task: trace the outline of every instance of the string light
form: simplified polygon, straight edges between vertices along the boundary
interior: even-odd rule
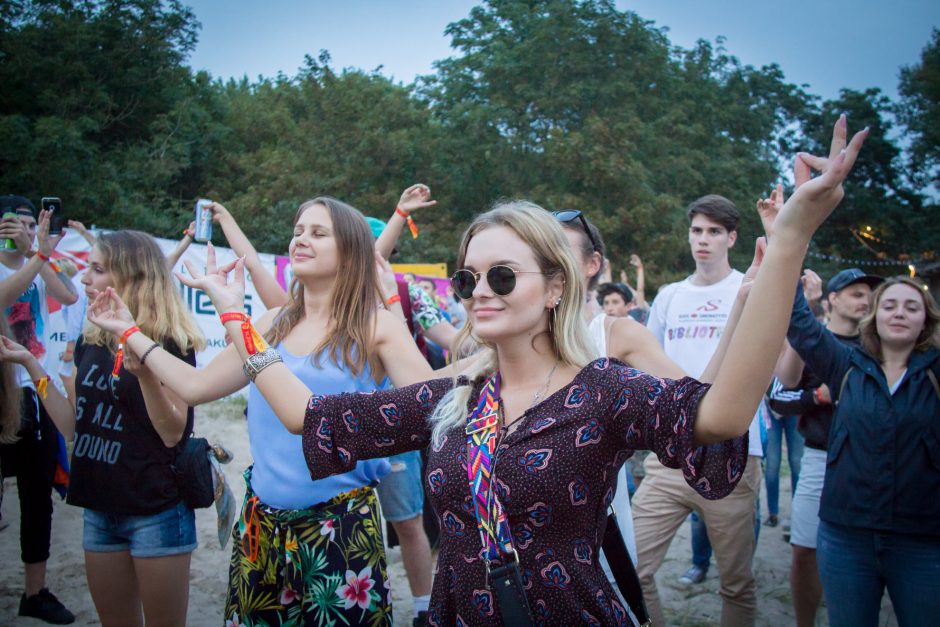
[[[909,270],[918,264],[934,260],[932,256],[925,256],[916,260],[906,259],[905,260],[893,259],[864,260],[843,258],[837,255],[830,255],[809,251],[808,256],[818,259],[845,265],[856,266],[885,267],[905,267]]]

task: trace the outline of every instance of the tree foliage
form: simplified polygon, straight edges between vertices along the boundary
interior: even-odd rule
[[[551,209],[579,207],[600,225],[617,268],[633,251],[642,254],[654,283],[676,279],[693,268],[686,244],[685,205],[702,194],[719,193],[731,198],[746,216],[733,263],[746,266],[758,227],[752,204],[778,180],[795,150],[821,151],[837,112],[849,111],[852,127],[868,124],[873,130],[851,184],[846,205],[817,237],[818,249],[845,256],[869,254],[850,233],[861,225],[872,225],[893,245],[884,247],[890,255],[937,248],[937,229],[927,221],[927,197],[917,192],[925,170],[908,168],[891,130],[895,105],[875,90],[843,92],[838,100],[826,103],[787,81],[778,65],[757,68],[742,64],[718,42],[700,41],[689,50],[671,45],[666,32],[632,12],[618,11],[609,0],[489,0],[447,28],[455,52],[414,85],[398,85],[377,72],[333,69],[327,52],[306,56],[296,75],[221,81],[186,67],[199,27],[192,12],[176,0],[38,0],[6,2],[0,9],[0,192],[61,196],[71,215],[106,227],[134,226],[163,236],[178,233],[198,196],[225,201],[259,249],[281,253],[287,246],[292,216],[301,201],[322,194],[336,196],[380,218],[389,215],[402,188],[418,180],[431,185],[439,207],[418,216],[422,237],[402,240],[402,259],[452,261],[462,226],[500,198],[526,197]],[[924,164],[937,162],[936,86],[938,38],[936,32],[919,65],[903,70],[900,119],[912,134],[912,153]]]

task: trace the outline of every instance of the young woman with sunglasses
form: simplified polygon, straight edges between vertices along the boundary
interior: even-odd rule
[[[392,618],[381,525],[373,486],[390,470],[385,459],[365,460],[332,477],[312,481],[304,460],[300,437],[289,432],[278,420],[270,402],[250,384],[247,415],[253,466],[245,472],[248,488],[242,513],[235,527],[225,624],[355,624],[390,625]],[[404,326],[393,314],[381,308],[373,235],[359,210],[326,196],[302,203],[295,215],[289,253],[294,278],[290,286],[288,303],[261,316],[253,328],[278,350],[292,379],[325,393],[370,392],[383,387],[386,376],[400,386],[432,376],[430,370]],[[167,352],[156,348],[148,357],[147,366],[188,403],[196,405],[226,396],[251,383],[233,344],[198,372]],[[90,321],[115,334],[132,324],[130,315],[113,291],[90,303]],[[127,343],[130,351],[146,350],[151,341],[136,333]]]
[[[83,546],[88,585],[101,623],[106,626],[177,625],[185,623],[188,603],[190,557],[197,544],[194,513],[181,500],[173,467],[179,448],[192,433],[193,410],[166,387],[141,363],[157,345],[194,365],[195,351],[204,347],[204,339],[179,295],[160,247],[150,235],[135,231],[119,231],[101,236],[89,255],[89,267],[81,280],[89,297],[107,290],[120,294],[137,316],[139,329],[153,339],[149,348],[137,354],[123,352],[120,340],[93,326],[87,327],[74,348],[76,375],[70,397],[76,399],[75,407],[50,382],[40,363],[23,347],[4,338],[0,360],[21,363],[36,383],[38,397],[66,440],[73,440],[68,504],[84,508]]]
[[[498,606],[488,585],[494,568],[516,564],[522,576],[521,594],[535,618],[557,624],[588,621],[600,624],[624,624],[628,619],[595,560],[617,469],[634,448],[650,448],[669,464],[684,469],[687,480],[701,493],[717,499],[729,492],[740,477],[748,453],[744,437],[774,368],[776,354],[751,350],[754,341],[782,344],[792,293],[810,237],[843,197],[842,184],[867,133],[858,133],[846,147],[844,126],[836,126],[834,158],[817,161],[824,173],[801,186],[782,211],[738,327],[713,387],[687,378],[676,382],[649,376],[609,359],[596,360],[582,320],[583,288],[574,259],[556,220],[539,208],[522,203],[497,208],[475,220],[462,239],[455,289],[469,298],[470,319],[464,331],[481,342],[484,356],[462,377],[419,382],[408,387],[369,394],[312,395],[308,383],[296,378],[276,350],[253,351],[243,337],[244,269],[240,260],[219,269],[210,255],[206,274],[184,278],[188,285],[205,290],[221,313],[235,349],[275,414],[292,433],[303,434],[305,459],[314,478],[345,472],[364,460],[431,446],[428,481],[444,529],[429,624],[500,624],[509,606]],[[498,296],[486,280],[496,265],[514,269],[515,285],[504,280]],[[396,383],[415,378],[396,369],[390,372]],[[467,482],[470,471],[480,500],[476,503]],[[123,332],[127,323],[107,326],[114,334]],[[467,430],[476,455],[469,461]],[[499,285],[502,270],[491,274]]]

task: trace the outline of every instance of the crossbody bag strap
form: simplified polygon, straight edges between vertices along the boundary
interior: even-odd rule
[[[602,543],[603,550],[610,568],[621,594],[636,618],[640,627],[649,627],[652,623],[644,598],[638,575],[619,528],[616,515],[611,511],[607,519],[607,523]]]
[[[533,624],[531,612],[526,595],[517,553],[513,546],[507,517],[492,486],[492,474],[497,432],[499,428],[499,376],[498,371],[487,380],[482,390],[476,408],[468,415],[466,430],[468,453],[468,478],[473,501],[478,530],[480,534],[488,586],[494,593],[503,623],[517,627],[528,627]],[[491,562],[496,559],[502,560],[499,566],[491,567]]]

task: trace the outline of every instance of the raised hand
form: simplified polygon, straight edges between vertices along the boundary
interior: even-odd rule
[[[768,239],[772,234],[774,223],[778,214],[785,204],[783,188],[782,184],[778,183],[776,187],[772,192],[769,198],[765,199],[759,199],[757,202],[757,210],[760,216],[763,228]]]
[[[80,235],[84,237],[87,232],[87,228],[82,222],[75,220],[67,220],[67,226],[75,231]]]
[[[383,294],[385,300],[398,293],[397,280],[394,271],[389,263],[376,250],[375,254],[376,264],[376,268]]]
[[[635,254],[630,254],[629,261],[630,265],[639,269],[643,267],[643,264],[639,255]]]
[[[429,207],[437,204],[437,200],[431,200],[431,192],[429,187],[423,184],[416,184],[404,189],[397,206],[408,214],[417,209]]]
[[[24,365],[36,358],[26,348],[5,336],[0,336],[0,362],[14,363]]]
[[[847,129],[847,120],[842,114],[834,127],[830,155],[827,159],[802,153],[798,155],[795,167],[795,178],[798,186],[795,193],[784,205],[777,216],[773,226],[775,237],[783,236],[805,245],[844,197],[843,182],[853,166],[863,143],[869,132],[867,128],[855,134],[846,145]],[[821,171],[820,176],[808,179],[811,169]]]
[[[61,240],[64,236],[64,231],[57,235],[50,235],[49,232],[53,210],[41,210],[39,217],[37,231],[37,243],[39,251],[44,255],[50,256]]]
[[[184,235],[194,239],[195,235],[195,221],[191,221],[188,227],[183,231]],[[213,219],[215,219],[214,216],[213,214]]]
[[[109,287],[103,291],[97,293],[93,300],[88,303],[87,316],[88,320],[106,332],[118,337],[135,325],[134,317],[113,288]]]
[[[232,217],[230,212],[220,203],[216,202],[212,202],[207,207],[212,213],[212,221],[218,223],[224,220]],[[194,231],[195,226],[194,222],[191,227]]]
[[[821,299],[823,294],[822,286],[823,282],[819,275],[810,269],[805,269],[801,279],[805,299],[811,304]]]
[[[185,276],[179,273],[174,273],[180,282],[189,287],[202,290],[208,295],[219,314],[236,311],[244,312],[245,283],[244,270],[244,258],[239,258],[221,267],[217,267],[215,250],[211,243],[207,243],[207,256],[205,272],[198,271],[193,264],[187,260],[183,263],[191,276]],[[233,279],[229,280],[229,273],[234,272]]]
[[[741,297],[746,297],[753,285],[764,256],[767,246],[767,237],[758,237],[755,243],[755,252],[751,264],[745,274],[738,292]]]

